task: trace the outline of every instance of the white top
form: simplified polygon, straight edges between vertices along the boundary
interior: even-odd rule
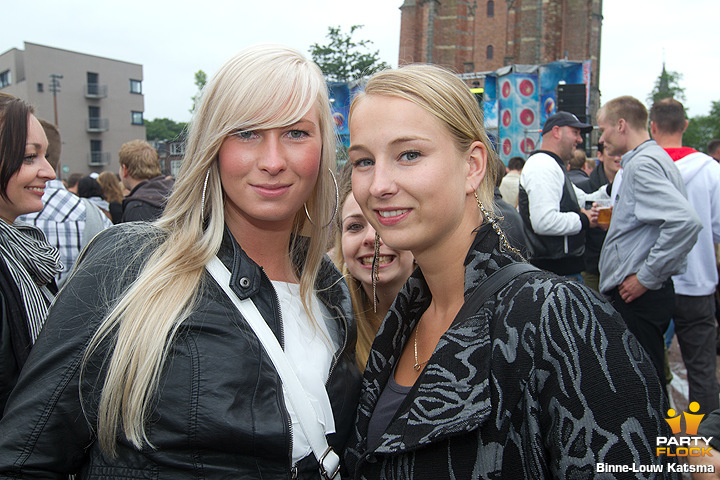
[[[539,235],[554,236],[574,235],[580,232],[582,228],[582,223],[579,214],[575,212],[560,212],[560,203],[564,191],[565,173],[553,156],[538,151],[527,159],[520,176],[520,184],[526,192],[528,197],[529,218],[534,232]],[[578,201],[578,206],[584,208],[585,202],[610,198],[606,192],[606,186],[602,186],[595,192],[588,194],[574,185],[572,185]]]
[[[689,202],[695,209],[703,224],[703,228],[698,235],[697,242],[687,256],[688,265],[685,273],[672,276],[676,294],[691,296],[706,296],[714,294],[718,280],[718,274],[714,258],[715,252],[713,243],[720,243],[720,165],[710,156],[696,151],[680,159],[675,162],[683,178],[686,188]]]
[[[299,285],[291,283],[271,281],[278,296],[284,331],[284,350],[290,364],[315,410],[319,423],[323,425],[326,434],[335,433],[334,418],[329,398],[325,387],[333,359],[334,351],[340,346],[331,346],[336,335],[331,336],[325,321],[328,317],[314,293],[312,296],[311,309],[316,322],[315,326],[308,316],[302,304]],[[286,391],[284,390],[285,404],[291,419],[292,457],[293,465],[313,452],[295,415]]]

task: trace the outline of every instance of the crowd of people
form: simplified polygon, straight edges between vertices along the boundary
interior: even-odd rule
[[[176,180],[163,176],[155,149],[141,139],[125,143],[119,153],[120,172],[56,180],[61,143],[57,127],[36,118],[27,102],[0,94],[0,478],[109,478],[536,479],[605,478],[599,466],[643,465],[639,478],[679,478],[673,454],[657,454],[655,439],[672,437],[664,369],[664,335],[672,318],[688,373],[691,398],[705,415],[717,410],[715,291],[718,283],[714,244],[720,243],[720,165],[710,156],[682,146],[686,112],[677,100],[663,100],[649,109],[631,96],[610,100],[598,111],[598,165],[577,147],[593,126],[564,111],[550,116],[542,127],[542,146],[528,157],[501,162],[486,131],[478,101],[460,77],[436,65],[411,65],[375,73],[351,103],[349,160],[338,172],[332,117],[326,84],[320,69],[295,50],[279,45],[256,45],[229,59],[206,85],[188,131],[185,159]]]

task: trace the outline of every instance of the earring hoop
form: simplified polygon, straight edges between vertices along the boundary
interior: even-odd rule
[[[334,183],[336,196],[335,195],[335,200],[336,200],[332,215],[328,223],[321,228],[327,228],[333,223],[334,219],[337,214],[339,207],[339,188],[337,180],[334,173],[329,167],[328,170]],[[307,217],[311,224],[315,225],[315,224],[310,215],[305,201],[304,205],[304,209]]]
[[[201,222],[203,225],[205,220],[204,215],[205,201],[207,186],[210,172],[209,168],[208,170],[205,177],[203,186],[201,202]]]

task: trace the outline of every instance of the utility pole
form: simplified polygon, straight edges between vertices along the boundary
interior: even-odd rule
[[[56,128],[58,125],[58,118],[57,99],[57,95],[60,91],[60,84],[59,79],[63,79],[63,76],[58,74],[50,74],[51,81],[50,86],[50,90],[53,94],[54,106],[54,121]]]

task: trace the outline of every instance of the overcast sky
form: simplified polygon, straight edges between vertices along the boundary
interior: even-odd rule
[[[144,69],[145,119],[167,117],[177,121],[189,121],[191,98],[195,94],[194,73],[201,69],[211,76],[223,62],[245,46],[262,42],[285,43],[307,54],[311,43],[325,43],[328,26],[340,25],[345,32],[354,24],[365,25],[354,38],[372,40],[382,60],[397,67],[401,0],[259,0],[162,0],[138,1],[36,0],[31,2],[14,2],[0,34],[0,53],[12,48],[23,48],[24,41],[142,64]],[[686,106],[691,116],[708,114],[711,102],[720,100],[720,44],[717,25],[718,0],[603,0],[603,14],[600,88],[603,102],[627,93],[645,101],[665,61],[668,70],[682,72],[681,86],[686,89]]]

